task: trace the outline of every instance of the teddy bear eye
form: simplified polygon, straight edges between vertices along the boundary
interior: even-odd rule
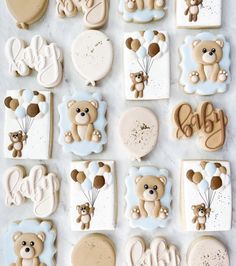
[[[80,108],[77,108],[76,111],[78,113],[80,113]]]
[[[202,50],[203,53],[206,53],[207,51],[206,47],[205,49],[204,47]]]
[[[214,49],[213,47],[211,50],[212,53],[215,53],[216,51],[215,47]]]
[[[89,112],[89,109],[87,108],[86,107],[84,111],[87,113]]]
[[[152,189],[157,190],[157,186],[156,185],[152,187],[154,188]]]
[[[30,242],[30,246],[34,247],[32,246],[34,246],[34,242],[32,241]]]
[[[24,241],[22,241],[22,245],[25,246],[26,244],[26,242]]]
[[[146,183],[144,186],[144,189],[148,189],[148,185]]]

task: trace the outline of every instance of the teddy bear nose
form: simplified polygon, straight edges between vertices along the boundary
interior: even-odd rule
[[[209,55],[212,56],[213,54],[213,52],[210,52]]]
[[[26,252],[28,253],[30,250],[29,248],[26,248],[25,251]]]
[[[153,190],[150,190],[149,193],[152,194],[154,193]]]
[[[85,116],[85,113],[83,112],[82,111],[81,116]]]

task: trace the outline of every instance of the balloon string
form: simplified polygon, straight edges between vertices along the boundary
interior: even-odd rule
[[[137,61],[142,70],[145,72],[144,65],[143,67],[139,61],[139,59],[137,59]]]
[[[20,122],[18,118],[16,119],[18,123],[18,124],[22,131],[24,131],[24,129]]]
[[[84,191],[81,185],[81,190],[84,195],[90,204],[91,205],[92,205],[90,200]]]
[[[96,196],[94,200],[94,204],[93,202],[94,205],[98,197],[101,190],[97,190],[97,192]]]
[[[148,70],[148,74],[149,73],[153,64],[154,60],[152,57],[151,62]]]
[[[208,205],[206,201],[202,195],[200,191],[199,192],[198,190],[199,194],[206,205]]]
[[[212,196],[211,199],[209,207],[210,207],[214,200],[216,193],[216,191],[214,191]]]

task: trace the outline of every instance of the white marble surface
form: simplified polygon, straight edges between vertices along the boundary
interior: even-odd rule
[[[107,159],[116,161],[116,165],[119,195],[118,200],[118,223],[116,231],[107,233],[115,242],[117,250],[117,266],[123,265],[124,245],[128,237],[134,235],[142,235],[148,240],[154,235],[166,237],[181,249],[183,265],[185,265],[185,257],[188,246],[195,237],[202,235],[202,233],[186,233],[181,231],[179,224],[179,202],[178,198],[180,166],[180,159],[222,159],[231,161],[233,185],[234,193],[236,189],[236,180],[235,176],[236,171],[235,160],[236,130],[235,116],[236,110],[235,99],[236,95],[235,68],[236,64],[234,59],[232,64],[233,81],[228,92],[222,95],[216,95],[212,97],[204,97],[185,95],[178,85],[179,70],[178,65],[179,60],[178,49],[186,34],[197,33],[196,31],[175,30],[174,0],[168,2],[168,13],[166,18],[160,22],[144,25],[128,24],[122,21],[122,17],[117,12],[117,1],[111,0],[110,16],[108,25],[104,30],[110,37],[114,44],[115,55],[113,68],[108,77],[101,82],[97,90],[102,92],[109,105],[108,120],[108,132],[109,142],[102,154],[90,156],[89,159]],[[17,29],[5,6],[4,1],[0,1],[0,23],[1,27],[0,42],[0,67],[1,71],[0,88],[0,97],[1,101],[0,110],[1,125],[0,130],[1,135],[0,150],[1,173],[10,165],[22,163],[29,167],[39,162],[31,161],[16,161],[3,159],[3,125],[4,109],[3,100],[7,89],[19,89],[23,88],[42,89],[36,82],[36,77],[15,78],[9,75],[7,62],[4,53],[4,46],[7,39],[14,35],[29,41],[36,34],[41,34],[50,41],[55,41],[64,50],[65,64],[65,75],[61,85],[53,90],[55,94],[55,109],[53,158],[46,162],[41,162],[49,165],[49,169],[58,172],[62,181],[60,203],[59,207],[55,214],[50,218],[54,220],[58,230],[58,236],[57,245],[58,249],[57,258],[57,266],[69,266],[72,246],[87,233],[71,233],[69,223],[69,178],[68,173],[71,160],[77,158],[70,155],[64,154],[57,141],[59,131],[57,126],[58,118],[57,106],[63,95],[79,90],[86,89],[83,80],[79,77],[72,64],[70,56],[70,49],[73,39],[84,29],[81,15],[71,19],[58,19],[55,14],[55,1],[51,0],[46,16],[40,21],[32,26],[28,32]],[[124,215],[125,204],[124,200],[125,186],[124,179],[129,167],[133,164],[128,158],[126,153],[120,144],[117,126],[121,114],[128,106],[148,106],[158,115],[160,126],[160,133],[156,149],[141,164],[151,164],[168,169],[172,175],[174,183],[173,219],[168,228],[147,233],[139,230],[131,230]],[[170,35],[171,51],[171,100],[166,100],[147,102],[129,102],[125,100],[122,63],[122,43],[123,31],[153,28],[168,31]],[[202,100],[211,100],[218,106],[224,108],[229,118],[229,124],[227,128],[227,141],[223,150],[215,153],[204,152],[194,139],[188,141],[176,141],[171,138],[171,132],[172,128],[170,122],[172,108],[181,101],[189,101],[195,106]],[[16,220],[33,217],[32,209],[30,203],[18,207],[8,208],[4,206],[3,186],[0,186],[0,208],[1,212],[0,227],[1,238],[9,222]],[[236,39],[236,16],[235,12],[236,4],[235,0],[227,0],[224,6],[223,28],[212,31],[224,33],[230,41],[232,46],[232,58],[234,58]],[[231,265],[234,266],[236,262],[236,198],[234,198],[233,229],[229,232],[213,234],[221,238],[228,247],[231,254]],[[7,244],[0,241],[0,265],[3,265],[2,248]]]

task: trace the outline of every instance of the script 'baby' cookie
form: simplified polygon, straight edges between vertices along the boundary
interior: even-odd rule
[[[71,227],[73,231],[94,230],[114,230],[116,221],[115,201],[115,185],[114,166],[114,162],[110,161],[75,161],[71,163],[70,182],[70,192],[71,202],[70,206],[71,218]]]
[[[48,221],[32,220],[22,220],[24,221],[14,222],[9,225],[7,230],[4,236],[4,257],[5,261],[4,265],[9,266],[24,266],[28,265],[41,266],[56,266],[56,262],[55,258],[56,252],[55,242],[56,238],[56,230],[52,223]]]
[[[58,106],[60,117],[59,127],[60,129],[59,142],[63,147],[66,152],[72,152],[77,155],[82,156],[86,156],[92,153],[100,153],[103,149],[103,145],[107,143],[107,135],[105,129],[107,124],[106,115],[107,105],[105,101],[103,101],[101,95],[98,93],[91,94],[86,92],[82,92],[69,96],[65,96],[62,103]]]
[[[215,1],[209,0],[177,0],[176,5],[176,13],[177,27],[182,28],[217,28],[221,26],[222,8],[222,0],[213,0]]]
[[[16,21],[16,25],[20,28],[23,29],[28,29],[29,25],[30,25],[37,21],[43,16],[46,11],[48,4],[48,0],[36,0],[38,1],[32,0],[6,0],[6,4],[9,11]]]
[[[180,64],[181,72],[180,83],[183,87],[186,93],[195,93],[201,95],[211,95],[217,93],[221,93],[226,92],[227,86],[230,82],[230,66],[231,62],[230,57],[230,45],[223,35],[216,35],[207,32],[203,32],[195,36],[186,36],[184,44],[180,48],[181,63]]]
[[[211,102],[202,102],[194,113],[193,109],[190,104],[186,103],[182,103],[175,108],[173,114],[173,118],[175,126],[174,134],[177,139],[188,138],[192,137],[194,134],[198,134],[201,141],[202,149],[209,151],[216,151],[222,148],[225,142],[226,138],[226,126],[228,121],[227,117],[222,109],[216,109]]]
[[[123,15],[123,19],[128,22],[146,23],[151,21],[154,20],[158,20],[162,19],[165,15],[166,11],[166,0],[119,0],[119,12]]]
[[[63,18],[64,17],[72,17],[76,15],[81,9],[84,14],[84,23],[87,28],[90,28],[95,29],[100,28],[105,25],[108,19],[109,9],[109,0],[84,0],[80,1],[70,0],[56,0],[56,11],[58,16]]]
[[[45,91],[33,91],[24,89],[22,90],[8,90],[6,98],[4,99],[5,111],[4,141],[3,151],[6,158],[29,159],[47,159],[51,157],[52,135],[52,93]]]
[[[116,264],[116,255],[114,245],[110,239],[104,235],[100,234],[90,234],[80,240],[75,246],[72,252],[71,263],[72,261],[72,266],[93,266],[97,265],[108,266],[115,266]]]
[[[128,240],[126,245],[125,252],[125,266],[135,266],[140,265],[157,266],[161,265],[170,266],[179,266],[181,260],[179,252],[177,248],[173,244],[168,244],[166,240],[162,238],[157,237],[153,239],[150,245],[150,248],[146,248],[145,241],[140,237],[133,237]]]
[[[181,184],[181,200],[182,220],[183,228],[188,231],[225,231],[231,229],[232,217],[232,194],[231,190],[230,167],[229,163],[225,161],[205,161],[196,160],[194,161],[182,161]]]
[[[165,227],[169,219],[171,208],[171,182],[169,176],[168,171],[164,169],[160,169],[153,167],[147,166],[138,168],[132,167],[129,172],[129,174],[126,178],[126,187],[127,191],[126,196],[126,215],[129,220],[130,226],[134,228],[138,227],[144,230],[153,230],[159,227]]]
[[[131,100],[148,100],[169,98],[170,80],[170,70],[168,37],[166,32],[159,32],[156,30],[149,30],[145,31],[140,31],[124,34],[124,62],[125,84],[126,99]]]
[[[158,122],[156,117],[153,112],[146,108],[140,107],[136,107],[128,110],[123,114],[120,120],[119,127],[119,131],[121,140],[125,148],[126,148],[132,159],[140,160],[143,157],[150,153],[154,148],[156,144],[158,135]]]
[[[217,266],[230,266],[230,261],[227,249],[226,248],[223,243],[218,240],[217,238],[210,236],[205,236],[199,238],[194,241],[193,241],[188,250],[187,259],[187,266],[198,266],[202,265]]]
[[[86,81],[86,85],[90,85],[95,86],[97,81],[99,81],[105,77],[109,72],[112,66],[113,56],[113,49],[112,44],[109,38],[105,34],[100,31],[93,30],[85,31],[76,37],[72,44],[71,53],[72,60],[75,68],[78,72]]]

